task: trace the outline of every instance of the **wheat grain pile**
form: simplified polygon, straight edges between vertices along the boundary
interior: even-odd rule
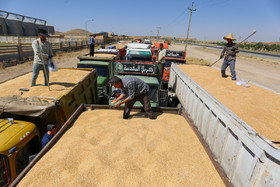
[[[271,140],[276,140],[280,141],[280,95],[276,93],[254,85],[250,83],[250,87],[248,88],[242,86],[236,85],[236,82],[231,80],[231,77],[226,78],[222,78],[219,70],[209,67],[205,66],[189,65],[179,65],[179,68],[192,78],[196,82],[201,86],[208,92],[238,116],[259,133],[263,135],[267,138]]]
[[[122,111],[112,110],[95,110],[91,111],[83,112],[74,124],[54,146],[47,154],[42,157],[23,179],[18,186],[100,186],[183,186],[224,186],[223,182],[219,176],[208,156],[195,134],[182,116],[166,113],[158,116],[157,120],[151,120],[134,113],[135,116],[131,119],[127,120],[122,119]]]
[[[116,54],[107,54],[103,53],[105,54],[101,53],[97,53],[93,55],[95,56],[93,57],[116,57]]]
[[[23,97],[55,97],[57,98],[65,94],[69,91],[91,71],[80,70],[68,69],[60,69],[56,72],[50,72],[50,87],[51,91],[49,91],[48,86],[44,86],[44,78],[43,71],[40,71],[39,75],[36,82],[37,85],[33,87],[30,86],[31,83],[32,73],[29,73],[19,77],[10,80],[1,84],[0,85],[0,97],[3,97],[15,95],[20,95]],[[31,90],[27,92],[22,92],[18,90],[21,88],[27,88]]]

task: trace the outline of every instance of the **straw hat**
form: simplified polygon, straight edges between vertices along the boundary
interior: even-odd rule
[[[229,33],[228,36],[226,36],[222,37],[226,40],[229,39],[233,40],[237,40],[233,37],[233,34],[231,33]]]

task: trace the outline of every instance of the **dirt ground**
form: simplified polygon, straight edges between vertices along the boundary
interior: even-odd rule
[[[237,76],[244,80],[250,81],[250,82],[255,84],[272,90],[280,94],[280,59],[276,60],[270,60],[266,58],[262,58],[252,57],[245,55],[240,54],[237,58],[236,65],[236,72]],[[203,49],[202,47],[192,46],[189,45],[187,49],[187,56],[205,60],[212,63],[219,59],[220,52],[216,50]],[[185,45],[171,45],[168,47],[172,50],[184,50]],[[220,69],[223,61],[219,60],[213,67],[219,69]],[[229,67],[227,70],[227,74],[230,75]]]
[[[68,68],[77,67],[77,62],[79,62],[79,59],[77,59],[77,56],[83,54],[88,53],[89,51],[89,49],[84,49],[82,50],[72,52],[60,53],[59,53],[53,58],[58,68],[63,68],[61,67]],[[14,66],[8,67],[4,69],[0,69],[0,82],[2,82],[8,79],[10,79],[28,72],[32,71],[33,61],[28,61],[28,62]]]

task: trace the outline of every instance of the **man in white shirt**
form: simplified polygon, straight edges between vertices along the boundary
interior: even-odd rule
[[[163,48],[163,44],[161,43],[160,43],[158,52],[157,53],[157,63],[162,64],[161,67],[161,74],[163,74],[163,72],[165,64],[166,51],[167,50]]]
[[[34,56],[33,71],[31,83],[31,87],[36,85],[36,80],[39,74],[40,70],[43,70],[45,81],[45,86],[47,86],[49,81],[49,71],[47,67],[48,60],[53,57],[52,47],[51,43],[46,40],[46,37],[48,37],[47,31],[43,29],[38,29],[38,37],[40,37],[32,42],[32,47],[34,52]],[[42,54],[42,59],[41,57],[40,50]],[[44,67],[45,65],[45,69],[44,71]]]
[[[157,55],[158,63],[164,64],[165,62],[166,53],[166,49],[163,48],[163,44],[161,43],[160,42],[158,53],[157,51]]]

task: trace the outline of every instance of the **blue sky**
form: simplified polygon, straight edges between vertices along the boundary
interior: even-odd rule
[[[8,11],[32,17],[44,19],[57,30],[63,32],[77,28],[85,29],[85,24],[87,20],[94,19],[94,22],[88,22],[87,27],[90,32],[112,31],[117,34],[138,35],[156,35],[157,31],[156,27],[161,27],[160,36],[168,36],[185,37],[187,32],[187,28],[190,12],[186,9],[191,7],[192,0],[143,0],[139,1],[131,0],[124,0],[120,1],[112,0],[47,0],[43,1],[39,0],[0,0],[0,10]],[[222,37],[232,32],[235,38],[242,40],[256,29],[257,33],[248,41],[261,41],[265,42],[280,41],[280,0],[194,0],[194,8],[198,10],[193,12],[190,31],[190,37],[194,37],[201,40],[222,40]]]

